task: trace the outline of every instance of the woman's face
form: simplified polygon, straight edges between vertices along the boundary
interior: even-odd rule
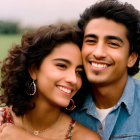
[[[76,44],[70,43],[64,43],[56,46],[52,52],[47,56],[44,59],[39,69],[37,69],[33,67],[30,68],[30,74],[33,79],[36,80],[37,89],[38,93],[38,97],[37,100],[41,99],[41,103],[44,99],[45,103],[47,100],[47,103],[59,106],[64,107],[68,106],[70,100],[80,88],[82,84],[81,74],[83,70],[82,66],[82,62],[81,53],[79,48]]]

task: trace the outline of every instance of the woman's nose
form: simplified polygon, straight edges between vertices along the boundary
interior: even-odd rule
[[[74,71],[70,71],[66,76],[66,82],[73,84],[76,84],[77,83],[77,79],[76,72]]]

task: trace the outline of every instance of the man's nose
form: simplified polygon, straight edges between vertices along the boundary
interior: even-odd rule
[[[94,46],[94,49],[92,53],[94,57],[98,59],[105,58],[106,56],[106,49],[107,49],[104,43],[102,42],[100,42],[95,45],[97,46]]]

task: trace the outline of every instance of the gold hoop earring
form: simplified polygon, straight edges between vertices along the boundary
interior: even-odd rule
[[[66,108],[66,110],[71,111],[75,109],[76,107],[75,103],[74,105],[74,100],[72,99],[70,99],[70,103],[69,104]]]

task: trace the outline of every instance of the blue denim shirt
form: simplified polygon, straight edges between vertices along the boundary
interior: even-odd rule
[[[91,94],[88,94],[83,106],[80,110],[75,110],[75,111],[71,113],[71,116],[79,122],[89,128],[95,131],[105,140],[140,140],[140,81],[129,76],[128,77],[127,82],[122,96],[118,102],[113,108],[109,114],[107,115],[106,120],[104,131],[103,131],[101,122],[99,121],[94,102]]]

